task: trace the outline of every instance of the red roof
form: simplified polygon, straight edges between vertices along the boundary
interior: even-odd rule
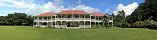
[[[88,13],[82,10],[64,10],[58,13],[59,14],[86,14]]]
[[[53,16],[55,14],[52,12],[48,12],[44,13],[36,16]]]
[[[92,15],[95,16],[109,16],[106,14],[102,14],[98,12],[93,12]]]

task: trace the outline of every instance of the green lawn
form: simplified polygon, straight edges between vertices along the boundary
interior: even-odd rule
[[[0,40],[157,40],[157,31],[155,30],[146,29],[130,28],[118,28],[102,29],[62,29],[46,28],[34,28],[27,26],[0,26]]]

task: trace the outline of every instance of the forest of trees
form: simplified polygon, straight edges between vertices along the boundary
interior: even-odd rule
[[[125,28],[127,27],[131,28],[129,27],[134,28],[146,28],[153,29],[157,29],[157,0],[145,0],[145,2],[140,4],[138,8],[134,10],[136,11],[132,12],[132,14],[128,16],[125,17],[125,12],[123,10],[118,12],[118,15],[114,15],[114,25],[118,27],[122,27]]]
[[[33,23],[33,17],[28,15],[24,13],[18,13],[16,12],[12,14],[8,14],[7,16],[0,16],[0,25],[20,25],[31,26]]]

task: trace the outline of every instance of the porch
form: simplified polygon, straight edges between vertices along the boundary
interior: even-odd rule
[[[91,26],[91,22],[89,21],[58,21],[54,22],[34,22],[34,26],[36,27],[40,26],[38,27],[49,27],[62,28],[90,28]]]

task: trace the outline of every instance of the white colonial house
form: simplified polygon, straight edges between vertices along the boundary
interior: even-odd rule
[[[34,21],[34,25],[32,26],[37,27],[48,27],[63,28],[90,28],[94,25],[97,25],[103,22],[102,18],[105,16],[109,16],[106,14],[102,14],[98,12],[88,13],[82,10],[64,10],[58,13],[48,12],[35,16]],[[112,22],[111,20],[110,22]]]

